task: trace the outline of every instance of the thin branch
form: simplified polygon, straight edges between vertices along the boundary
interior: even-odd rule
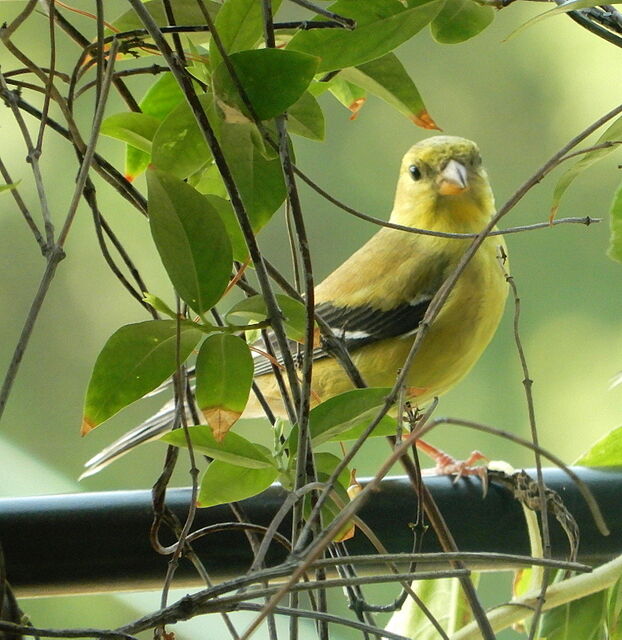
[[[146,215],[147,207],[145,198],[129,183],[119,171],[100,155],[95,153],[93,157],[93,169],[122,196],[144,215]],[[42,112],[19,96],[15,96],[15,100],[20,109],[40,120],[42,117]],[[48,117],[47,121],[47,125],[68,141],[73,142],[72,132],[53,119]],[[0,88],[0,97],[7,100],[7,93]],[[8,92],[14,95],[14,92]]]
[[[85,151],[71,202],[62,228],[55,244],[49,248],[48,261],[45,271],[21,332],[19,339],[0,390],[0,418],[1,418],[35,324],[59,263],[64,257],[63,247],[70,229],[86,182],[93,157],[112,76],[113,62],[108,67],[102,92],[102,99],[99,104],[93,120],[93,126],[90,139]],[[116,48],[113,43],[112,51],[116,54]],[[4,82],[0,72],[0,83]]]
[[[356,26],[356,21],[350,18],[340,15],[313,3],[308,0],[291,0],[293,3],[310,10],[320,15],[322,15],[340,24],[344,29],[353,30]]]
[[[17,188],[12,188],[10,192],[14,199],[27,224],[31,230],[44,256],[46,252],[46,243],[33,218],[26,204],[22,198]],[[7,184],[13,184],[14,182],[1,158],[0,159],[0,173]]]
[[[535,408],[532,390],[533,382],[530,376],[526,357],[520,336],[520,318],[521,304],[515,280],[507,271],[504,264],[507,256],[503,255],[499,259],[500,266],[513,293],[515,308],[513,327],[515,342],[523,374],[523,383],[525,394],[532,441],[534,445],[534,455],[536,468],[540,514],[541,530],[543,549],[543,555],[546,559],[551,557],[551,544],[548,517],[548,505],[545,493],[545,487],[542,470],[542,462],[539,447],[539,440],[535,414]],[[542,607],[544,603],[550,575],[550,571],[546,568],[542,573],[541,590],[534,613],[529,635],[529,640],[533,640],[542,614]]]
[[[24,625],[18,625],[8,622],[0,621],[0,630],[8,637],[30,636],[52,638],[100,638],[103,640],[139,640],[136,636],[116,630],[108,629],[86,628],[52,629],[48,629]]]
[[[26,146],[27,152],[27,161],[31,166],[39,200],[41,213],[43,219],[46,238],[46,243],[48,252],[54,243],[54,230],[45,187],[39,163],[40,150],[35,147],[24,119],[17,104],[18,97],[15,92],[11,91],[6,83],[4,76],[0,70],[0,88],[2,95],[12,112]],[[42,127],[45,120],[45,114],[42,112]]]

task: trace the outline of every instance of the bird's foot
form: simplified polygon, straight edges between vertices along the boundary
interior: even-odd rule
[[[422,451],[436,463],[434,469],[426,469],[422,471],[422,475],[455,475],[454,483],[464,476],[475,476],[479,477],[482,483],[484,496],[486,495],[488,484],[488,470],[486,465],[475,465],[479,462],[487,463],[490,460],[478,450],[474,450],[466,460],[457,460],[445,452],[422,440],[417,440],[416,444],[418,449]]]

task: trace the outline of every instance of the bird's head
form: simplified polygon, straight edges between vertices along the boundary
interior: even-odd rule
[[[445,230],[480,230],[494,213],[494,202],[487,175],[482,165],[479,150],[476,144],[464,138],[448,136],[435,136],[415,144],[405,155],[402,162],[391,220],[400,224]]]

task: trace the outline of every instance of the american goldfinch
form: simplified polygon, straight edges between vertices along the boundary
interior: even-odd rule
[[[454,269],[472,240],[430,236],[389,228],[383,228],[315,288],[316,311],[343,342],[366,384],[371,387],[389,387],[393,385],[411,347],[420,323],[432,298]],[[405,385],[415,393],[414,402],[419,405],[446,392],[468,373],[492,338],[504,309],[508,286],[498,258],[507,255],[502,235],[487,238],[464,270],[440,312],[433,322],[408,372]],[[449,233],[478,233],[488,224],[495,210],[492,191],[476,144],[460,137],[436,136],[413,145],[402,160],[390,222],[401,225]],[[88,462],[85,475],[90,475],[138,444],[156,437],[171,428],[173,410],[165,407],[159,414],[121,438]],[[312,398],[314,404],[352,388],[352,383],[337,360],[316,348],[312,379]],[[255,369],[256,382],[275,413],[284,415],[282,401],[270,364],[265,358],[258,358]],[[250,401],[243,417],[263,415],[258,402]]]

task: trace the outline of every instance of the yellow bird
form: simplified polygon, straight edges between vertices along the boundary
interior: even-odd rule
[[[432,298],[454,269],[472,240],[429,236],[388,228],[383,228],[315,288],[316,310],[343,342],[366,384],[371,387],[389,387],[393,385],[411,347],[420,323]],[[415,402],[420,405],[446,392],[469,372],[492,338],[503,313],[508,287],[499,259],[507,253],[502,236],[487,237],[467,266],[429,330],[408,372],[405,385],[416,392]],[[495,211],[493,194],[476,144],[462,137],[436,136],[415,144],[402,160],[390,222],[401,225],[449,233],[477,233],[487,225]],[[85,476],[94,473],[136,445],[159,436],[171,428],[173,411],[170,406],[118,440],[88,462]],[[352,383],[337,360],[317,348],[312,377],[313,402],[318,402],[352,388]],[[255,370],[256,381],[274,411],[280,415],[284,413],[279,391],[266,358],[258,358]],[[251,401],[243,417],[262,415],[258,402]]]

